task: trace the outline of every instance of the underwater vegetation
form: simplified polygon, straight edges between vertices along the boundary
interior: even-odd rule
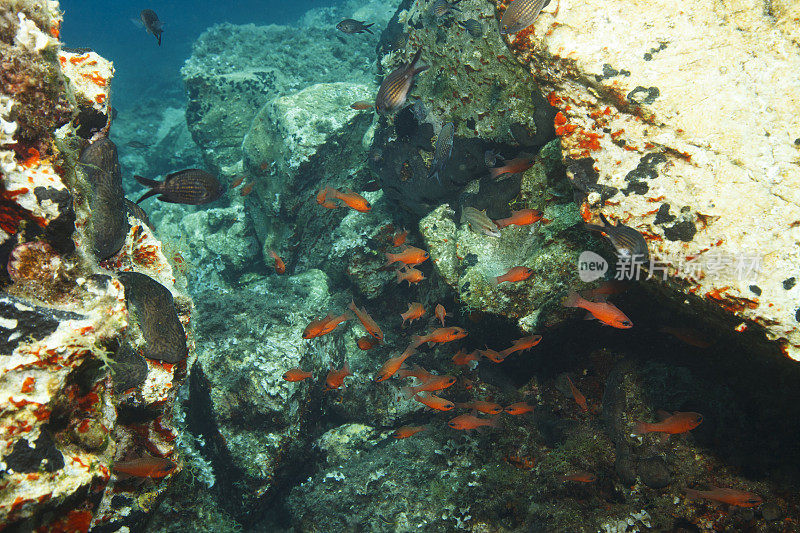
[[[354,1],[309,10],[296,24],[261,26],[210,21],[181,70],[187,99],[142,99],[118,114],[112,106],[113,64],[92,50],[62,47],[59,3],[17,0],[0,5],[0,249],[4,262],[0,316],[0,528],[15,531],[527,531],[557,532],[712,531],[800,532],[800,413],[797,263],[800,108],[796,78],[799,13],[794,5],[676,5],[460,0]],[[173,47],[174,20],[160,20],[157,6],[142,6],[138,46]]]

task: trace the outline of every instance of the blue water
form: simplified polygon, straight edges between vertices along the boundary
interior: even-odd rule
[[[113,105],[121,110],[127,108],[133,99],[158,96],[179,98],[183,90],[179,70],[191,53],[191,45],[207,27],[224,22],[239,24],[283,24],[293,22],[311,8],[330,6],[337,3],[330,0],[306,0],[302,2],[286,2],[271,0],[237,0],[233,2],[200,2],[187,0],[152,2],[110,2],[98,0],[63,0],[60,5],[65,14],[61,37],[66,47],[91,48],[114,62],[115,70]],[[162,45],[158,46],[156,39],[137,23],[141,9],[154,9],[165,26]]]

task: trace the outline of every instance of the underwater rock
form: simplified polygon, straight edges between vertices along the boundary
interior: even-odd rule
[[[91,211],[89,232],[92,249],[98,260],[104,260],[118,252],[124,243],[129,228],[124,201],[124,192],[122,188],[122,179],[116,146],[109,138],[100,138],[83,150],[80,159],[81,167],[91,188],[89,206]]]
[[[259,109],[276,97],[286,95],[317,83],[345,82],[351,84],[372,85],[376,73],[374,51],[378,38],[370,35],[344,36],[334,28],[341,19],[353,17],[375,23],[374,29],[382,30],[395,10],[397,2],[365,2],[352,0],[344,5],[309,11],[298,26],[266,26],[218,24],[204,32],[193,45],[192,55],[181,70],[188,94],[187,121],[193,137],[203,151],[207,169],[216,170],[240,160],[242,141]]]
[[[125,288],[125,295],[129,313],[143,336],[142,355],[147,358],[172,363],[177,363],[188,355],[185,333],[177,315],[171,291],[148,276],[135,272],[122,272],[117,275]]]
[[[493,195],[481,194],[479,188],[484,184],[476,182],[467,188],[456,207],[458,212],[446,205],[439,207],[420,221],[419,228],[437,272],[447,284],[457,292],[460,300],[467,308],[502,315],[519,321],[522,328],[528,331],[536,326],[541,309],[567,287],[575,279],[577,259],[580,249],[569,233],[570,228],[579,222],[577,211],[572,205],[552,202],[546,204],[538,192],[548,187],[548,167],[540,161],[527,171],[517,187],[510,189],[509,197],[504,199],[496,190]],[[510,226],[499,231],[500,237],[488,236],[471,230],[467,224],[460,224],[460,211],[467,207],[486,210],[488,216],[495,220],[510,215],[509,203],[513,199],[512,208],[532,208],[544,211],[544,219],[529,226]],[[525,281],[495,285],[495,277],[503,275],[514,266],[524,266],[533,269],[533,274]],[[547,320],[559,320],[554,315]],[[495,183],[488,186],[498,189]],[[511,184],[511,179],[504,182]]]
[[[666,7],[642,1],[608,10],[606,2],[592,1],[578,9],[544,10],[530,31],[508,38],[510,52],[527,66],[559,112],[555,119],[556,133],[560,136],[566,165],[572,161],[590,157],[600,185],[620,190],[606,202],[596,196],[588,201],[591,212],[622,220],[646,235],[652,256],[659,258],[657,277],[667,268],[669,288],[677,301],[694,294],[710,302],[718,315],[731,315],[762,325],[768,337],[781,343],[787,356],[800,360],[800,329],[797,319],[799,287],[784,289],[783,281],[797,275],[800,208],[800,178],[798,132],[800,128],[800,92],[793,75],[800,67],[799,57],[783,51],[797,46],[797,8],[781,1],[768,9],[738,1],[722,7],[709,0],[703,0],[684,12],[676,3]],[[666,222],[658,204],[671,206],[679,221]],[[703,34],[702,46],[684,38],[691,34]],[[755,298],[749,288],[754,283],[761,291]],[[608,35],[614,35],[614,46],[609,46]]]

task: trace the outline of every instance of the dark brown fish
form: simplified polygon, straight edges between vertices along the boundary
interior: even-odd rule
[[[125,208],[128,214],[133,216],[148,226],[151,230],[155,231],[154,227],[145,211],[144,211],[142,207],[137,204],[126,198],[125,197],[124,202]]]
[[[146,9],[141,12],[140,17],[147,31],[156,37],[160,47],[161,44],[161,35],[163,32],[163,24],[159,19],[156,13],[150,9]]]
[[[414,76],[428,69],[427,65],[420,67],[417,66],[422,50],[418,49],[411,62],[406,64],[389,74],[382,82],[376,97],[376,109],[379,114],[385,114],[392,113],[400,109],[405,103],[410,89],[413,82]]]
[[[500,35],[515,34],[525,29],[533,24],[540,13],[545,4],[545,0],[513,0],[506,9],[500,23]]]
[[[129,227],[124,202],[124,191],[122,187],[122,180],[116,145],[109,139],[104,137],[97,140],[83,150],[79,162],[91,187],[89,198],[89,206],[91,213],[89,232],[92,251],[99,260],[104,260],[118,252],[124,244]]]
[[[440,18],[448,14],[454,13],[456,11],[462,11],[454,5],[450,3],[445,0],[436,0],[431,8],[433,13],[436,18]]]
[[[429,172],[428,179],[436,176],[437,182],[441,183],[439,175],[444,169],[452,153],[454,130],[454,125],[451,121],[442,126],[441,130],[437,139],[434,156]]]
[[[647,244],[642,234],[633,228],[622,224],[618,222],[616,226],[610,224],[607,220],[604,215],[600,214],[602,220],[604,225],[585,224],[586,229],[600,232],[609,239],[619,256],[635,262],[649,263],[649,253]]]
[[[477,38],[482,37],[483,33],[483,26],[478,20],[474,19],[469,19],[465,21],[460,21],[456,23],[466,30],[472,37]]]
[[[177,315],[172,294],[168,289],[148,276],[135,272],[120,272],[118,276],[125,289],[126,304],[131,321],[137,325],[146,344],[141,349],[143,357],[176,364],[188,355],[185,332]]]
[[[136,175],[133,177],[141,184],[152,189],[137,200],[137,204],[151,196],[159,194],[158,199],[165,202],[198,205],[211,202],[219,198],[225,190],[213,175],[201,169],[186,169],[165,176],[165,180],[161,182]]]
[[[365,21],[359,21],[352,19],[345,19],[337,24],[336,28],[341,31],[347,34],[353,34],[366,32],[375,35],[369,28],[375,23],[365,24]]]

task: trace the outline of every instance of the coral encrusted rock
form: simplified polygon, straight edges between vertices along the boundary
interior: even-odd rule
[[[740,318],[764,326],[768,338],[782,342],[786,355],[800,360],[799,287],[793,282],[798,275],[800,228],[800,107],[798,6],[781,1],[764,6],[738,1],[723,4],[705,0],[686,6],[637,1],[615,4],[593,0],[576,5],[561,3],[560,9],[547,8],[532,27],[508,39],[511,52],[530,69],[552,105],[561,110],[554,120],[568,169],[592,168],[589,185],[616,187],[619,191],[610,198],[589,194],[585,212],[594,221],[600,213],[639,229],[649,242],[651,254],[669,263],[668,282],[681,296],[693,294]]]

